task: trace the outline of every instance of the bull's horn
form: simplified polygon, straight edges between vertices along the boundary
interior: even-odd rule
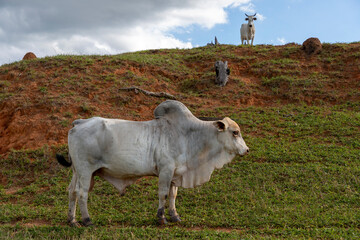
[[[249,17],[246,13],[244,14],[248,17]]]
[[[257,14],[256,12],[253,16],[255,17],[256,13]]]

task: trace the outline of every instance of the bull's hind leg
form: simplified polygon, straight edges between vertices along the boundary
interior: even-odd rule
[[[91,183],[92,175],[92,173],[88,173],[84,174],[81,174],[78,180],[78,187],[77,195],[80,209],[82,217],[82,221],[81,224],[86,227],[89,226],[93,225],[93,224],[90,219],[88,211],[87,206],[88,195]]]
[[[176,210],[175,203],[176,198],[177,194],[178,187],[177,187],[172,183],[170,188],[169,195],[169,209],[170,221],[173,222],[177,222],[181,221],[181,220]]]
[[[69,203],[68,218],[68,222],[70,226],[77,226],[78,228],[79,224],[76,221],[75,215],[76,211],[77,195],[75,189],[76,189],[77,181],[76,173],[74,172],[71,183],[70,184],[68,189],[69,193]]]

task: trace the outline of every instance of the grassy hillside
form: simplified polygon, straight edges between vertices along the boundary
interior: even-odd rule
[[[317,105],[328,104],[345,104],[349,102],[357,102],[360,97],[359,88],[360,76],[359,61],[360,44],[325,44],[321,55],[307,57],[298,45],[280,46],[256,46],[252,48],[231,46],[205,47],[188,50],[156,50],[109,56],[60,56],[19,62],[8,65],[3,65],[0,69],[0,125],[2,129],[0,136],[0,153],[6,153],[9,149],[36,148],[46,145],[65,144],[66,135],[72,121],[77,118],[85,118],[95,115],[138,120],[151,119],[154,107],[164,99],[155,98],[120,90],[125,87],[136,86],[148,91],[167,92],[174,95],[198,115],[211,114],[222,115],[240,111],[249,106],[273,106],[294,103]],[[223,88],[214,85],[214,62],[219,59],[228,61],[232,73],[228,85]],[[235,109],[225,112],[219,110],[230,106]]]
[[[309,238],[358,239],[360,235],[360,195],[360,43],[347,44],[324,44],[321,54],[309,57],[304,54],[298,45],[241,47],[237,46],[204,47],[187,50],[154,50],[110,56],[59,56],[19,62],[0,66],[0,236],[7,238],[167,238]],[[96,227],[75,229],[66,226],[67,198],[66,189],[71,177],[71,170],[61,168],[53,157],[55,152],[67,153],[66,136],[74,119],[95,116],[141,120],[152,119],[154,108],[164,99],[120,89],[135,86],[149,91],[170,93],[189,107],[196,116],[218,117],[229,116],[238,122],[251,153],[214,172],[211,181],[200,188],[179,190],[177,206],[183,222],[160,229],[156,224],[157,192],[157,178],[145,178],[130,186],[125,196],[121,197],[111,185],[98,178],[89,199],[89,210]],[[214,64],[216,60],[228,60],[231,71],[230,80],[223,89],[214,85]]]

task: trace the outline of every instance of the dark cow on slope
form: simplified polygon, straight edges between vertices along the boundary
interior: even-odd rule
[[[228,81],[228,77],[230,74],[230,70],[228,67],[228,62],[226,61],[224,62],[220,61],[216,61],[215,66],[216,75],[215,84],[222,86],[225,86]]]

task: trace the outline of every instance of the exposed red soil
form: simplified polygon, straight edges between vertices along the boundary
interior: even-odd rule
[[[51,226],[51,223],[47,221],[43,220],[34,220],[30,222],[28,222],[23,224],[24,227],[32,227],[47,226]]]
[[[323,103],[328,104],[337,104],[360,100],[360,43],[338,45],[325,45],[319,55],[309,57],[301,49],[301,45],[287,46],[230,47],[214,48],[218,59],[228,61],[231,72],[227,85],[222,88],[214,85],[213,77],[215,57],[206,57],[183,60],[182,68],[193,69],[192,73],[173,70],[163,65],[145,64],[129,60],[115,60],[110,56],[93,56],[91,64],[83,64],[79,58],[68,57],[64,59],[50,58],[33,60],[0,66],[0,154],[6,153],[11,149],[29,149],[38,148],[44,145],[59,145],[67,143],[67,133],[71,126],[71,122],[78,118],[87,118],[95,115],[99,116],[135,120],[148,120],[153,118],[153,110],[165,98],[157,98],[138,93],[119,90],[123,87],[136,86],[149,91],[169,93],[176,96],[178,100],[183,102],[198,116],[207,111],[220,107],[229,106],[239,110],[248,106],[273,106],[283,104],[303,102],[309,104]],[[275,85],[265,85],[263,80],[284,75],[291,77],[312,80],[310,85],[293,86],[291,82],[286,82]],[[174,52],[185,57],[189,56],[191,50],[153,50],[143,54],[167,55]],[[184,89],[184,83],[190,79],[190,88]],[[291,60],[290,63],[281,64],[282,59]],[[279,60],[275,64],[272,60]],[[208,47],[203,50],[210,51]]]

